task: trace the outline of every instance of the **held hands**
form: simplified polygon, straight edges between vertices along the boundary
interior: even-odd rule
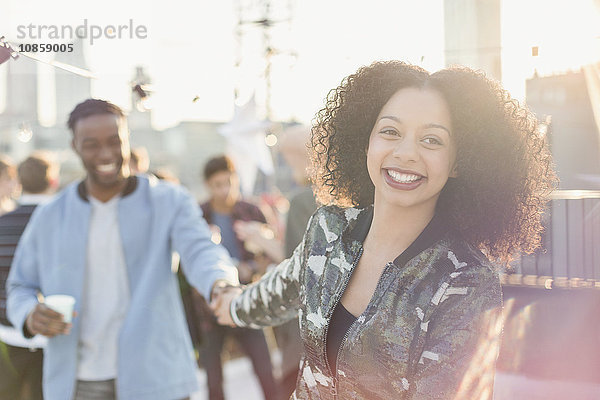
[[[33,335],[40,334],[50,338],[61,334],[66,335],[70,334],[72,323],[65,323],[62,314],[51,309],[42,303],[38,303],[31,313],[28,316],[25,323],[27,331]],[[73,312],[73,317],[76,317],[76,312]]]
[[[235,327],[236,326],[230,314],[230,308],[232,300],[238,296],[242,291],[240,287],[227,286],[225,287],[214,287],[212,295],[212,300],[210,304],[211,309],[215,315],[219,324]]]

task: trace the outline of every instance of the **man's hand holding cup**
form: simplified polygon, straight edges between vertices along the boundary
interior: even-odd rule
[[[27,331],[32,335],[40,334],[50,338],[61,334],[68,335],[72,327],[71,319],[77,315],[73,310],[75,301],[74,297],[63,295],[46,296],[44,303],[38,303],[31,313],[28,316],[25,323]]]

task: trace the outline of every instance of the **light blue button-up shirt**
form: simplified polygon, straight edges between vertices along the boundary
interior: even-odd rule
[[[118,207],[119,227],[127,268],[131,297],[130,303],[119,337],[117,392],[119,399],[167,400],[184,398],[198,389],[195,371],[196,366],[182,305],[176,277],[171,270],[172,253],[178,251],[187,278],[207,299],[214,281],[221,278],[237,284],[237,271],[232,265],[226,250],[211,242],[209,230],[194,199],[184,188],[152,178],[138,175],[135,191],[120,200]],[[44,295],[63,294],[74,296],[76,300],[75,310],[79,311],[86,260],[88,231],[91,205],[78,194],[77,184],[71,184],[51,202],[36,209],[19,243],[7,283],[8,297],[7,315],[15,327],[22,329],[27,316],[37,304],[37,291]],[[79,322],[75,317],[71,334],[51,338],[44,352],[44,397],[48,400],[68,400],[72,398],[76,381]]]

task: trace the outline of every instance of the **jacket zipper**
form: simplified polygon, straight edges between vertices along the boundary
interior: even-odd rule
[[[349,282],[351,276],[363,252],[363,248],[361,244],[359,252],[352,265],[350,272],[350,277],[345,281],[342,289],[337,297],[335,302],[329,313],[327,320],[323,342],[323,349],[325,361],[326,366],[329,372],[332,377],[332,386],[330,392],[334,397],[334,399],[337,399],[337,369],[335,376],[331,369],[327,355],[327,341],[328,331],[331,320],[332,315],[340,300]],[[337,356],[336,358],[336,365],[337,363]]]
[[[349,335],[350,329],[352,327],[349,327],[346,332],[340,343],[337,354],[336,353],[335,369],[336,367],[335,375],[333,375],[332,393],[335,399],[337,396],[337,390],[339,379],[338,369],[339,363],[339,355],[341,351],[343,346]]]
[[[337,354],[336,353],[335,368],[336,368],[335,375],[332,374],[333,381],[332,386],[331,392],[335,400],[337,397],[337,393],[339,378],[338,371],[339,361],[339,357],[343,346],[349,335],[350,329],[353,323],[347,330],[340,343]],[[379,278],[376,287],[375,292],[376,294],[379,287],[382,279],[386,272],[393,263],[392,262],[388,262]],[[358,258],[362,255],[362,247],[361,251]],[[328,361],[326,356],[327,363]],[[345,291],[345,285],[344,288]]]

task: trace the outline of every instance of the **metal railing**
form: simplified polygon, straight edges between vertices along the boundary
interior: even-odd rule
[[[504,285],[533,286],[542,287],[547,289],[556,288],[593,288],[600,289],[600,191],[584,190],[557,190],[552,195],[552,202],[545,219],[545,231],[542,238],[542,247],[532,254],[522,256],[511,264],[513,270],[501,276]]]

